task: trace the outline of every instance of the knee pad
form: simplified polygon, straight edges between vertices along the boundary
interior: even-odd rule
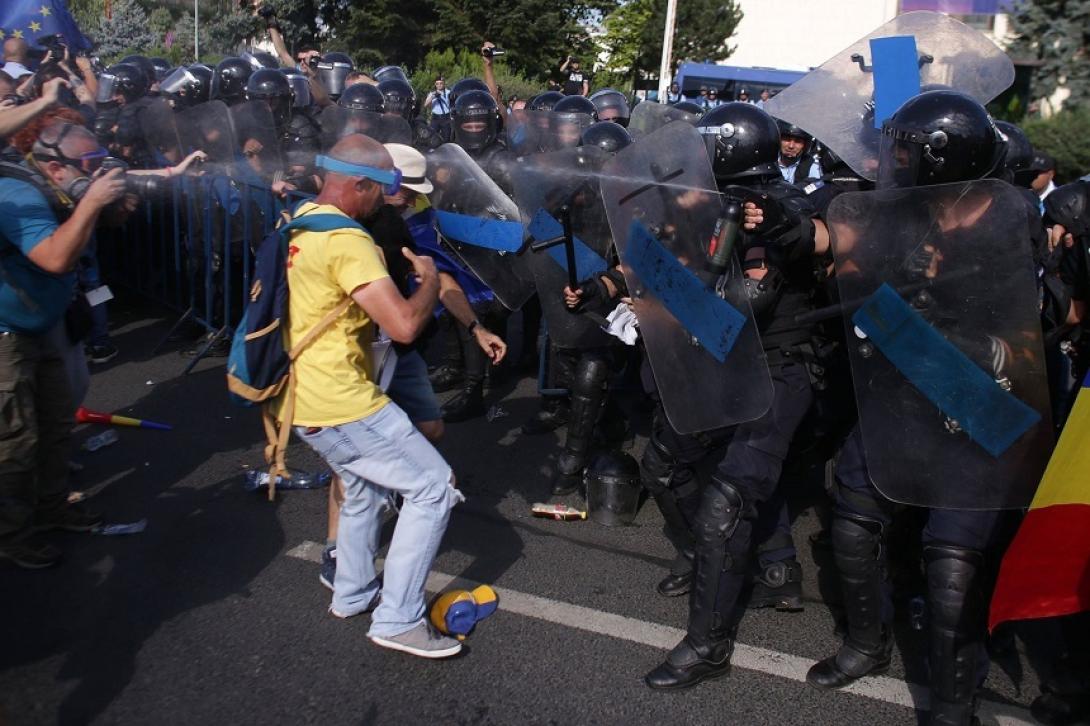
[[[706,489],[696,522],[696,534],[700,545],[710,547],[721,547],[735,532],[742,518],[744,502],[741,494],[733,484],[715,477]]]
[[[640,460],[641,478],[644,487],[652,496],[664,493],[669,487],[674,470],[674,460],[652,433],[651,437]]]
[[[581,395],[589,397],[599,396],[604,391],[609,374],[609,369],[605,361],[598,358],[583,357],[578,363],[572,383],[572,395]]]

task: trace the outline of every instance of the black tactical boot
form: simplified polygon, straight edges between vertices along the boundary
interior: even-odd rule
[[[558,460],[558,470],[552,492],[555,496],[573,493],[581,485],[583,471],[588,461],[595,427],[605,401],[608,367],[605,362],[596,358],[585,357],[579,360],[572,382],[570,410],[564,449]]]
[[[552,496],[562,496],[574,493],[582,487],[584,466],[583,459],[575,457],[565,452],[559,456],[557,471],[552,482]]]
[[[881,523],[861,518],[847,518],[839,514],[833,520],[832,533],[835,558],[841,581],[848,624],[848,634],[842,646],[836,654],[817,663],[807,673],[807,682],[813,687],[824,690],[841,688],[864,676],[883,673],[890,667],[892,640],[881,619],[883,567],[881,560]]]
[[[462,422],[485,415],[485,408],[483,394],[483,386],[481,382],[467,384],[460,394],[449,401],[443,406],[441,411],[443,421],[450,423]]]
[[[688,635],[671,650],[665,661],[645,676],[645,682],[650,688],[658,690],[668,690],[688,688],[707,680],[721,677],[729,674],[734,644],[733,638],[725,636],[723,638],[706,644],[697,644]]]
[[[428,375],[434,392],[439,393],[449,391],[458,387],[464,381],[464,371],[450,364],[444,364]]]
[[[740,494],[731,482],[713,480],[706,492],[695,521],[696,551],[687,635],[668,655],[665,661],[645,676],[645,682],[650,688],[663,690],[687,688],[709,679],[728,675],[734,644],[733,616],[748,568],[746,560],[751,530],[750,520],[742,518],[743,502]]]
[[[804,609],[802,597],[802,568],[796,559],[770,563],[760,570],[754,582],[748,608],[753,609],[772,607],[779,611],[798,612]]]
[[[679,551],[670,567],[670,572],[658,584],[656,589],[659,594],[665,597],[679,597],[690,592],[693,574],[693,551]]]

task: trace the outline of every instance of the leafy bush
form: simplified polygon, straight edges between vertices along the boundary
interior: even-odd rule
[[[449,48],[443,51],[432,51],[428,52],[421,67],[411,74],[410,80],[421,101],[434,87],[434,79],[440,75],[447,81],[448,88],[461,79],[467,77],[483,78],[483,60],[479,54],[466,49],[456,52]],[[541,84],[530,80],[504,67],[502,56],[495,61],[494,70],[497,83],[505,100],[516,95],[520,98],[527,98],[543,90]]]
[[[1023,128],[1034,147],[1047,152],[1056,159],[1056,176],[1065,182],[1070,182],[1090,172],[1090,110],[1064,110],[1046,119],[1036,119],[1025,122]]]

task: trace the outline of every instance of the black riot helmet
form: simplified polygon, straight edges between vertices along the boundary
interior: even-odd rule
[[[613,154],[633,143],[633,139],[625,128],[619,124],[611,121],[599,121],[586,128],[581,135],[580,146],[595,146],[608,153]]]
[[[173,103],[174,108],[178,110],[191,107],[209,100],[211,83],[213,71],[206,66],[199,64],[194,64],[188,67],[181,67],[175,70],[162,81],[160,89],[161,93]]]
[[[154,57],[149,60],[155,69],[156,82],[161,82],[172,72],[173,68],[172,64],[167,59],[159,57]]]
[[[527,109],[533,111],[551,111],[557,102],[565,98],[564,94],[558,91],[546,91],[535,96],[530,99],[527,104]]]
[[[1021,129],[1013,123],[996,120],[995,125],[1006,141],[1006,148],[1003,163],[1003,176],[1008,181],[1019,187],[1030,188],[1033,181],[1039,172],[1034,167],[1035,152],[1031,143]]]
[[[404,70],[400,66],[387,65],[378,68],[370,75],[378,84],[388,80],[399,80],[409,84],[409,79]]]
[[[100,75],[98,93],[96,99],[98,103],[107,104],[112,100],[115,95],[120,94],[126,103],[131,103],[145,96],[150,88],[146,75],[138,66],[127,63],[119,63],[110,67]]]
[[[146,77],[149,89],[154,84],[158,83],[159,80],[156,67],[151,59],[142,55],[130,55],[122,59],[118,63],[130,64],[139,68]]]
[[[394,78],[380,82],[377,87],[383,97],[385,113],[400,115],[408,121],[412,119],[415,105],[415,93],[411,85],[406,81]]]
[[[309,108],[313,103],[308,78],[300,72],[294,69],[280,69],[279,72],[283,74],[292,90],[293,103],[293,107],[301,109]]]
[[[499,110],[496,101],[487,91],[477,90],[469,90],[459,96],[453,107],[454,141],[468,152],[478,152],[493,144],[498,136]]]
[[[345,88],[338,100],[338,105],[343,108],[371,112],[379,114],[384,113],[384,97],[377,87],[366,83],[358,83]]]
[[[245,92],[247,83],[254,70],[252,65],[244,59],[236,57],[230,57],[223,60],[217,65],[213,74],[211,100],[220,100],[230,106],[245,100]]]
[[[777,163],[780,146],[780,132],[775,120],[756,105],[742,102],[728,102],[717,107],[702,116],[696,126],[703,136],[717,181],[726,181],[755,176],[770,176],[779,174]]]
[[[255,61],[261,67],[254,70],[258,70],[261,68],[272,69],[280,69],[280,63],[276,56],[269,52],[255,49],[249,55],[249,59],[252,65]]]
[[[480,91],[491,94],[488,86],[482,80],[472,77],[468,77],[460,80],[450,87],[450,99],[452,106],[456,103],[459,96],[470,91]]]
[[[322,56],[317,66],[319,80],[330,96],[334,100],[338,99],[344,91],[347,77],[354,69],[354,65],[351,59],[347,54],[339,52],[328,52]]]
[[[804,142],[804,148],[796,159],[803,157],[813,148],[813,136],[795,124],[779,119],[775,119],[779,130],[781,139],[788,137],[799,139]]]
[[[599,120],[615,122],[627,128],[631,113],[630,107],[623,93],[612,89],[602,89],[591,95],[590,100],[596,108]]]
[[[692,101],[680,101],[672,105],[672,108],[691,114],[693,114],[698,117],[704,114],[704,109],[698,104]]]
[[[592,102],[583,96],[572,95],[565,97],[556,103],[549,113],[549,127],[552,138],[552,145],[553,149],[573,148],[579,145],[582,134],[585,129],[597,121],[597,110]]]
[[[264,68],[253,73],[248,80],[245,93],[247,101],[264,101],[268,104],[278,128],[285,128],[290,121],[293,103],[293,94],[291,86],[287,78],[277,70]]]
[[[596,456],[585,472],[588,514],[591,519],[605,526],[624,526],[632,523],[636,515],[641,494],[640,468],[635,459],[629,454],[618,451],[603,451]]]
[[[1084,242],[1090,233],[1090,182],[1080,180],[1057,188],[1044,198],[1044,221],[1046,226],[1061,225],[1070,233]]]
[[[1003,159],[1006,144],[988,113],[976,100],[962,93],[946,90],[924,92],[906,101],[883,125],[879,156],[878,187],[883,188],[903,188],[974,180],[988,176]]]

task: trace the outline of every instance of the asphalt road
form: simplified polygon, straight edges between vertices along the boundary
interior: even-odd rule
[[[896,662],[887,677],[864,681],[856,693],[819,693],[799,681],[808,664],[837,648],[834,616],[820,594],[834,592],[826,558],[813,559],[807,536],[819,528],[811,510],[800,511],[794,525],[806,573],[803,613],[750,612],[743,622],[732,675],[682,693],[652,693],[640,678],[659,662],[685,625],[686,601],[660,597],[652,591],[671,555],[654,505],[644,505],[633,527],[610,529],[588,522],[555,522],[530,518],[529,504],[545,499],[560,436],[521,437],[518,426],[536,410],[535,385],[529,378],[509,383],[491,394],[506,416],[451,426],[440,448],[452,463],[468,501],[455,510],[435,568],[434,585],[457,578],[496,585],[501,609],[470,636],[463,656],[433,663],[374,647],[366,638],[367,615],[342,622],[326,613],[330,594],[317,582],[316,544],[324,539],[325,491],[284,492],[275,504],[242,488],[244,471],[261,461],[261,429],[256,411],[232,407],[225,394],[222,359],[202,362],[189,377],[175,348],[149,355],[171,321],[153,310],[120,301],[112,312],[121,357],[95,372],[88,406],[173,423],[174,432],[119,429],[120,442],[98,452],[77,454],[85,468],[73,483],[111,523],[148,519],[146,532],[129,536],[56,535],[67,559],[55,569],[33,573],[0,566],[0,724],[80,724],[309,723],[336,724],[916,724],[921,691],[906,688],[904,681],[924,682],[920,634],[899,623]],[[987,684],[987,723],[1021,723],[1051,654],[1048,635],[1024,629],[1014,652],[993,664]],[[314,469],[319,462],[297,442],[288,455],[293,467]],[[96,432],[83,426],[77,442]]]

